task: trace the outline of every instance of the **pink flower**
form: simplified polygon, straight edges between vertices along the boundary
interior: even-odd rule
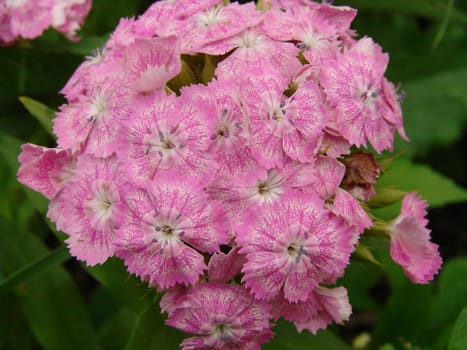
[[[0,6],[0,43],[4,43],[8,44],[20,38],[33,39],[41,35],[47,28],[52,27],[66,35],[69,40],[77,40],[75,33],[83,23],[91,7],[92,0],[2,0]]]
[[[316,84],[310,81],[302,83],[291,97],[283,95],[287,82],[276,77],[267,70],[258,72],[259,76],[254,78],[250,78],[250,82],[243,91],[244,99],[250,120],[250,148],[253,156],[261,165],[269,169],[273,167],[282,167],[287,157],[302,163],[310,163],[317,151],[327,118],[320,91]]]
[[[148,192],[138,189],[134,189],[126,195],[126,203],[128,207],[128,215],[118,232],[119,236],[116,245],[117,255],[125,261],[129,271],[136,274],[151,284],[164,289],[171,287],[178,283],[189,285],[194,285],[207,267],[202,253],[213,253],[219,251],[219,246],[226,243],[228,228],[221,208],[217,202],[209,200],[199,183],[187,180],[173,173],[169,173],[151,186]]]
[[[248,119],[240,104],[240,94],[237,86],[230,82],[221,82],[215,79],[207,86],[201,85],[191,85],[181,90],[181,97],[194,104],[204,105],[204,110],[209,111],[206,115],[207,120],[206,123],[210,128],[209,133],[210,144],[208,150],[218,161],[222,162],[221,158],[227,154],[234,154],[241,150],[248,145],[249,135],[249,124]]]
[[[205,177],[206,182],[216,174],[216,165],[207,151],[211,143],[210,137],[212,128],[209,124],[211,119],[207,116],[212,112],[190,103],[185,103],[184,98],[167,97],[163,100],[139,112],[132,113],[130,122],[126,125],[121,140],[121,156],[126,166],[126,170],[132,182],[139,186],[144,186],[168,172],[196,178]]]
[[[59,1],[57,0],[52,9],[52,15],[51,24],[56,30],[65,34],[68,39],[75,41],[79,39],[76,35],[76,31],[81,27],[91,8],[92,4],[92,0],[63,0]]]
[[[18,158],[21,164],[17,175],[20,182],[37,191],[44,195],[49,200],[53,198],[63,187],[65,183],[73,177],[74,170],[76,167],[76,162],[68,150],[48,148],[30,144],[26,144],[21,147],[22,151]]]
[[[247,262],[242,271],[244,275],[242,280],[257,298],[270,300],[277,296],[282,290],[286,299],[291,302],[306,301],[314,289],[321,283],[332,283],[342,275],[349,261],[349,257],[354,247],[349,241],[349,234],[347,226],[339,219],[335,217],[324,207],[324,203],[316,196],[312,194],[303,194],[297,191],[294,195],[275,203],[266,210],[256,209],[238,231],[237,241],[243,247],[239,252],[247,255]]]
[[[201,283],[189,292],[179,306],[170,312],[167,324],[188,333],[194,334],[196,336],[184,340],[181,345],[183,350],[221,349],[226,350],[260,350],[260,345],[266,342],[272,337],[271,326],[269,322],[271,306],[264,302],[255,300],[242,286],[211,283]]]
[[[261,13],[257,11],[254,3],[241,4],[234,2],[227,6],[217,5],[210,8],[204,11],[196,13],[180,24],[179,35],[183,38],[182,43],[182,52],[190,54],[198,52],[203,52],[203,46],[207,44],[232,37],[250,27],[253,27],[261,21],[262,17]]]
[[[211,257],[209,261],[208,268],[208,276],[210,282],[222,283],[226,283],[230,280],[236,276],[240,274],[244,264],[246,261],[245,256],[239,253],[240,247],[234,247],[226,254],[221,252],[219,253],[214,253]]]
[[[68,182],[63,190],[60,201],[63,206],[62,213],[67,219],[63,230],[70,236],[66,241],[70,249],[71,254],[91,265],[102,263],[114,254],[114,242],[116,230],[119,226],[124,214],[121,202],[125,194],[126,179],[121,172],[120,164],[114,157],[103,159],[82,155],[77,162],[74,178]]]
[[[100,157],[108,157],[117,151],[118,143],[118,139],[124,122],[128,117],[128,89],[122,86],[118,78],[109,78],[85,94],[80,96],[73,103],[62,105],[54,121],[54,131],[58,137],[58,145],[64,148],[69,148],[74,152],[79,151]]]
[[[391,240],[390,245],[390,251],[392,259],[400,265],[405,273],[413,283],[428,283],[438,272],[442,263],[437,244],[430,242],[430,230],[426,228],[428,221],[425,217],[427,213],[426,211],[427,203],[423,200],[414,192],[406,195],[403,199],[400,215],[392,222],[389,232]]]
[[[54,1],[55,0],[39,0],[35,1],[21,0],[6,0],[2,6],[4,6],[8,14],[12,33],[17,37],[21,37],[29,39],[32,39],[41,35],[46,28],[50,25],[51,19],[51,11]],[[34,21],[30,19],[34,17]]]
[[[180,44],[177,37],[173,36],[166,38],[136,39],[126,50],[126,61],[128,73],[128,82],[133,90],[137,93],[145,96],[155,94],[162,97],[165,97],[165,86],[167,82],[178,74],[181,70],[180,53]]]
[[[399,130],[401,136],[405,137],[402,126],[402,116],[399,109],[394,108],[397,98],[393,90],[387,90],[387,83],[383,77],[388,59],[387,54],[383,54],[380,47],[367,37],[359,41],[350,49],[341,54],[336,54],[336,58],[332,60],[322,68],[321,83],[326,94],[328,103],[337,110],[336,116],[336,125],[340,133],[350,142],[357,146],[366,145],[367,139],[377,151],[392,150],[393,144],[394,130]]]
[[[325,329],[330,323],[334,322],[338,324],[342,324],[349,319],[351,312],[351,306],[349,302],[347,291],[344,287],[326,288],[319,285],[312,293],[309,299],[305,301],[296,303],[291,303],[285,299],[279,298],[274,301],[272,313],[276,319],[283,317],[287,320],[292,321],[300,333],[305,328],[314,334],[320,329]]]

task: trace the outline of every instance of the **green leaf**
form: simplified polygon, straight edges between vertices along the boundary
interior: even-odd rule
[[[53,267],[64,262],[70,258],[67,247],[63,245],[41,257],[16,271],[0,282],[0,295],[1,295],[16,287],[20,284],[28,281],[31,279],[39,276]]]
[[[410,81],[404,83],[403,88],[407,96],[403,104],[405,131],[412,141],[408,144],[397,138],[396,142],[396,149],[406,149],[410,155],[425,154],[433,147],[450,145],[462,135],[462,130],[467,124],[467,68],[464,68]]]
[[[154,304],[150,304],[139,316],[134,326],[126,347],[125,350],[138,350],[142,349],[151,350],[168,350],[177,349],[184,336],[175,329],[164,324],[164,320],[159,308]]]
[[[147,288],[147,284],[142,282],[133,275],[130,275],[127,271],[121,260],[115,258],[111,258],[103,264],[90,267],[86,267],[87,271],[97,280],[110,290],[116,299],[136,312],[140,312],[153,303],[156,296],[155,290]]]
[[[467,349],[467,308],[464,308],[457,319],[449,341],[448,350],[463,350]]]
[[[449,334],[458,314],[460,310],[467,307],[467,285],[463,277],[467,275],[467,258],[461,257],[447,261],[442,270],[438,280],[438,290],[432,301],[430,308],[430,318],[426,320],[425,331],[422,338],[427,345],[435,342],[439,336],[434,337],[434,335],[444,334],[446,337],[437,341],[441,342],[439,348],[444,348],[449,339]]]
[[[198,82],[196,76],[194,72],[188,63],[183,59],[181,61],[181,69],[180,73],[168,82],[167,85],[171,90],[179,94],[182,87],[197,83]]]
[[[343,4],[358,8],[358,9],[376,11],[387,11],[410,14],[420,16],[436,19],[442,19],[447,11],[449,10],[449,6],[443,1],[417,0],[393,0],[389,1],[385,0],[374,0],[370,1],[364,0],[342,0],[340,1],[336,1],[336,4]],[[452,15],[452,20],[458,21],[462,23],[467,23],[467,14],[460,10],[454,8]]]
[[[428,307],[431,295],[431,285],[416,285],[407,280],[404,284],[395,290],[385,307],[374,330],[374,336],[378,343],[387,342],[397,343],[399,339],[403,339],[413,341],[419,330],[423,325],[428,316]]]
[[[52,129],[52,120],[55,115],[55,111],[49,108],[45,105],[29,97],[22,96],[18,98],[20,101],[33,117],[35,117],[45,130],[55,139]]]
[[[29,325],[37,340],[45,350],[51,350],[84,349],[96,349],[96,341],[87,310],[72,279],[62,267],[55,266],[47,271],[18,285],[15,290],[18,301]],[[15,271],[47,253],[47,249],[36,236],[20,230],[0,218],[0,265],[5,272],[10,275]]]
[[[315,336],[306,330],[299,334],[292,323],[280,320],[274,329],[275,336],[271,342],[262,346],[262,349],[267,350],[351,350],[352,348],[340,339],[329,330],[319,330]]]
[[[0,349],[16,350],[33,349],[38,349],[40,348],[35,339],[24,318],[20,307],[13,292],[0,296],[1,319],[0,326]]]
[[[204,57],[204,65],[203,69],[201,73],[201,81],[206,84],[210,82],[213,78],[215,74],[216,64],[214,63],[217,58],[213,56],[205,54]]]
[[[116,313],[107,320],[99,330],[98,337],[100,349],[105,350],[123,349],[127,343],[138,315],[132,310],[126,307],[121,307]]]
[[[467,200],[467,190],[457,185],[451,180],[443,176],[425,165],[415,164],[406,160],[398,159],[393,162],[389,168],[378,181],[377,187],[387,187],[391,186],[401,190],[410,191],[417,191],[432,207],[439,206],[449,203],[459,202]]]

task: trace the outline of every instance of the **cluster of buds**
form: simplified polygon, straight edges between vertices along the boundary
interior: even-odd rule
[[[129,271],[164,293],[160,306],[168,315],[167,324],[194,335],[182,342],[183,349],[257,349],[273,336],[271,321],[284,318],[294,323],[297,329],[315,332],[331,323],[344,323],[352,313],[345,286],[337,286],[364,231],[376,225],[366,203],[373,197],[381,170],[371,153],[361,151],[370,145],[378,153],[392,150],[395,131],[405,140],[400,103],[395,87],[384,76],[389,56],[368,36],[357,41],[350,25],[357,12],[353,9],[301,0],[280,0],[241,4],[216,0],[158,1],[137,19],[122,19],[104,47],[78,68],[62,91],[67,100],[53,121],[58,147],[47,148],[29,144],[22,147],[18,180],[50,199],[48,215],[68,237],[66,241],[72,255],[90,265],[103,263],[113,255],[123,260]],[[387,225],[377,224],[391,240],[391,255],[413,282],[427,283],[442,265],[437,246],[431,242],[426,218],[426,203],[413,192],[404,197],[400,215]]]
[[[83,23],[91,8],[92,0],[0,0],[0,45],[10,44],[21,38],[26,39],[33,39],[40,36],[47,28],[51,27],[65,35],[70,40],[74,41],[78,40],[76,33]]]

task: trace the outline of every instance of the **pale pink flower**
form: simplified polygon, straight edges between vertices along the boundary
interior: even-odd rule
[[[106,85],[109,80],[112,81],[117,77],[122,80],[125,70],[124,62],[122,57],[114,51],[109,50],[104,48],[105,49],[97,49],[87,56],[85,60],[74,72],[60,92],[64,95],[71,104],[89,94],[89,91],[97,90],[102,85]]]
[[[211,142],[208,148],[208,150],[216,160],[222,162],[222,158],[227,154],[231,155],[241,151],[244,147],[248,145],[249,137],[249,124],[248,119],[240,104],[240,98],[237,86],[230,82],[214,80],[208,86],[200,85],[192,85],[182,89],[180,96],[193,104],[199,104],[204,106],[204,110],[209,111],[206,113],[207,125],[211,127],[209,138]]]
[[[10,23],[10,15],[5,5],[4,4],[0,4],[0,45],[8,44],[12,43],[15,39],[15,35],[12,31]]]
[[[352,311],[351,306],[349,302],[347,290],[343,287],[329,288],[318,286],[312,293],[309,299],[305,301],[296,303],[291,303],[285,299],[279,298],[273,302],[273,307],[272,314],[276,319],[283,317],[287,320],[292,321],[299,332],[308,329],[311,333],[316,334],[319,329],[325,329],[329,324],[333,323],[342,324],[346,321],[348,321]]]
[[[322,200],[329,200],[333,198],[345,174],[345,166],[334,157],[324,156],[317,156],[310,173],[310,185],[309,189],[316,191]]]
[[[284,79],[288,80],[300,69],[301,64],[297,57],[300,50],[292,43],[275,41],[271,39],[266,35],[261,33],[258,29],[250,28],[229,39],[208,44],[201,48],[202,51],[211,54],[223,54],[229,51],[234,50],[227,58],[223,60],[217,65],[215,73],[218,78],[225,81],[242,79],[248,71],[253,76],[259,75],[263,74],[262,70],[266,67],[274,71]]]
[[[210,282],[221,283],[226,283],[233,278],[241,273],[242,268],[246,261],[245,255],[239,253],[240,247],[234,247],[226,254],[222,252],[214,253],[211,257],[209,261],[208,268],[208,278]]]
[[[74,152],[79,151],[100,157],[108,157],[117,151],[118,141],[122,126],[125,122],[128,116],[128,89],[122,86],[119,79],[109,77],[107,80],[103,81],[101,85],[97,86],[71,103],[61,106],[56,118],[53,120],[54,124],[54,131],[58,137],[57,141],[59,146],[65,148],[69,148]]]
[[[297,46],[301,49],[303,55],[316,72],[315,74],[319,72],[321,65],[326,64],[327,60],[341,47],[339,36],[343,31],[340,25],[337,28],[331,20],[332,16],[328,16],[319,11],[322,7],[313,8],[310,6],[304,6],[286,10],[277,8],[273,8],[267,12],[264,20],[262,24],[262,29],[267,35],[276,40],[297,42]]]
[[[179,29],[179,35],[183,38],[182,43],[182,52],[190,54],[198,52],[203,52],[202,47],[207,44],[232,37],[250,27],[253,27],[262,20],[262,16],[261,12],[257,11],[254,3],[250,2],[245,4],[240,4],[236,2],[232,2],[226,6],[218,5],[204,11],[196,13],[184,21]]]
[[[28,39],[32,39],[41,35],[47,27],[48,28],[51,22],[51,10],[55,0],[38,0],[34,1],[26,0],[2,0],[2,4],[0,4],[5,9],[9,16],[9,23],[11,27],[11,31],[16,37],[20,37]]]
[[[66,35],[68,39],[75,41],[79,39],[76,35],[76,31],[82,26],[92,6],[92,0],[57,0],[52,8],[51,26]]]
[[[390,239],[390,251],[392,259],[402,267],[403,271],[413,283],[428,283],[438,272],[441,266],[442,262],[438,249],[438,245],[430,241],[430,231],[426,226],[428,221],[425,217],[427,214],[426,209],[427,203],[423,200],[414,192],[406,195],[403,199],[400,215],[392,222],[389,229]]]
[[[365,146],[368,140],[376,151],[392,150],[393,146],[394,130],[399,130],[402,137],[405,137],[402,126],[402,117],[399,109],[393,108],[397,104],[395,92],[389,89],[383,76],[388,60],[387,54],[383,54],[380,47],[367,37],[359,41],[350,49],[336,55],[335,59],[328,62],[322,69],[321,82],[329,104],[338,111],[335,115],[337,129],[349,142],[359,146]]]
[[[291,97],[283,95],[288,83],[276,77],[267,70],[264,70],[259,77],[250,78],[249,84],[245,83],[245,88],[243,92],[243,100],[246,105],[246,109],[250,119],[250,147],[252,154],[258,162],[266,168],[282,167],[287,156],[302,163],[310,163],[316,154],[327,118],[322,99],[320,90],[314,82],[309,81],[302,83]]]
[[[219,246],[226,243],[227,237],[228,225],[225,220],[222,209],[217,201],[209,200],[204,192],[201,184],[188,181],[172,172],[163,177],[147,192],[136,188],[126,195],[126,201],[128,208],[128,217],[120,228],[117,246],[117,255],[125,261],[129,271],[136,274],[151,284],[164,289],[171,287],[178,283],[189,285],[194,285],[207,267],[202,253],[213,253],[219,251]]]
[[[311,184],[305,190],[312,190],[319,194],[320,198],[327,201],[329,209],[336,215],[343,218],[349,226],[356,229],[351,241],[356,244],[359,236],[364,230],[372,225],[371,219],[355,198],[349,193],[339,187],[344,176],[345,170],[345,166],[335,158],[324,156],[318,156],[310,172]]]
[[[295,189],[304,188],[310,184],[311,180],[312,164],[303,164],[288,159],[282,168],[278,168],[266,169],[250,158],[248,166],[239,168],[237,172],[221,174],[213,180],[207,189],[212,198],[222,201],[232,222],[232,230],[243,223],[249,210],[255,211],[258,207],[267,206],[279,201],[286,195]]]
[[[58,31],[64,33],[69,40],[77,41],[75,33],[82,25],[91,7],[92,0],[0,0],[0,43],[4,43],[8,44],[20,38],[33,39],[41,35],[47,28],[52,27]]]
[[[72,255],[85,262],[89,265],[101,264],[114,254],[113,244],[115,236],[115,232],[123,218],[124,214],[121,202],[125,194],[126,177],[121,172],[120,163],[113,157],[104,159],[83,155],[78,159],[74,177],[65,186],[61,195],[61,203],[64,207],[62,213],[67,219],[62,230],[70,236],[66,241]]]
[[[181,302],[181,305],[169,313],[167,324],[195,336],[184,340],[181,345],[183,350],[206,350],[211,349],[234,350],[260,350],[260,345],[266,342],[272,337],[271,326],[269,322],[271,306],[264,302],[256,300],[242,286],[211,283],[202,283],[192,289]]]
[[[313,290],[321,283],[334,283],[336,279],[343,275],[344,270],[348,263],[353,246],[349,241],[349,234],[347,226],[340,220],[324,208],[324,203],[315,195],[298,192],[273,204],[265,210],[258,209],[250,215],[245,224],[238,229],[237,241],[242,247],[240,253],[246,254],[248,260],[243,269],[244,276],[242,280],[245,284],[257,298],[270,300],[277,296],[282,290],[286,299],[291,302],[305,301],[309,298]]]
[[[140,186],[145,186],[150,182],[168,172],[174,172],[184,176],[195,177],[205,177],[205,181],[216,175],[216,165],[207,151],[211,143],[210,120],[207,116],[212,113],[201,106],[185,102],[183,98],[176,98],[172,95],[138,113],[133,113],[128,124],[124,126],[121,141],[121,156],[125,164],[126,169],[131,181]]]
[[[162,313],[166,313],[170,314],[178,307],[182,306],[182,302],[191,291],[193,287],[189,285],[190,286],[178,284],[173,287],[167,289],[164,292],[159,303],[160,308]]]
[[[21,146],[22,151],[18,158],[21,165],[18,171],[17,175],[20,182],[37,191],[44,195],[47,199],[51,200],[63,188],[64,184],[72,178],[76,165],[76,161],[68,150],[53,148],[49,148],[38,146],[31,144],[25,144]]]
[[[138,39],[126,48],[126,62],[128,73],[128,83],[133,90],[137,93],[146,96],[155,94],[161,97],[165,97],[165,86],[167,82],[178,74],[181,70],[180,51],[180,45],[177,37],[174,36],[165,38]]]

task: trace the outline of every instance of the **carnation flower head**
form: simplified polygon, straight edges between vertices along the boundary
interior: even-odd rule
[[[250,216],[243,226],[238,229],[237,241],[243,247],[239,252],[247,255],[247,261],[242,271],[244,275],[243,280],[245,284],[258,299],[270,300],[277,296],[283,290],[284,297],[291,302],[305,301],[309,298],[312,290],[320,283],[334,283],[338,277],[342,276],[353,248],[349,242],[350,234],[347,227],[342,220],[334,216],[324,207],[324,203],[314,194],[305,194],[298,192],[276,203],[266,210],[257,210],[250,212]]]
[[[193,334],[196,336],[184,340],[181,345],[183,350],[208,349],[251,350],[260,348],[260,344],[267,342],[272,337],[271,326],[269,322],[271,306],[264,302],[255,300],[251,294],[241,286],[212,283],[201,283],[196,287],[180,302],[180,306],[169,313],[169,317],[166,323],[185,332]]]
[[[124,213],[121,202],[124,197],[126,189],[125,185],[127,181],[121,169],[119,162],[112,158],[105,159],[95,158],[91,156],[81,156],[77,163],[73,179],[66,184],[61,195],[61,199],[63,215],[69,220],[64,232],[70,236],[66,241],[69,247],[71,254],[91,265],[102,263],[114,254],[114,241],[117,229],[122,221]]]
[[[329,104],[337,110],[336,119],[339,132],[350,142],[358,146],[366,145],[368,140],[377,152],[393,149],[393,139],[395,130],[399,130],[402,137],[406,138],[402,125],[402,117],[399,110],[391,108],[395,103],[396,95],[383,88],[386,83],[383,76],[388,62],[388,56],[382,53],[381,48],[369,38],[363,38],[351,48],[346,50],[342,53],[336,53],[336,57],[322,68],[321,82]]]
[[[395,131],[406,140],[397,88],[384,77],[389,58],[371,38],[356,39],[350,25],[357,12],[353,8],[303,0],[274,0],[245,4],[216,0],[169,0],[154,2],[141,17],[122,19],[104,46],[86,58],[60,92],[67,98],[52,123],[57,139],[57,148],[23,145],[18,180],[50,199],[48,217],[69,236],[66,241],[72,254],[89,265],[101,264],[114,255],[122,260],[129,271],[163,294],[160,308],[168,314],[167,324],[192,335],[181,344],[183,349],[258,349],[272,337],[270,319],[286,318],[299,329],[314,333],[332,323],[343,324],[352,313],[345,286],[332,286],[342,277],[362,234],[373,224],[372,201],[381,170],[371,154],[360,150],[371,145],[378,153],[392,149]],[[438,271],[441,261],[436,245],[430,242],[425,203],[413,193],[403,199],[401,214],[387,226],[391,239],[391,255],[413,282],[426,283]],[[8,6],[0,8],[0,39],[9,42],[18,36],[31,37],[51,25],[72,39],[90,7],[90,0],[42,0],[34,2],[7,0]],[[34,12],[33,4],[51,11],[37,13],[37,21],[23,21]],[[11,17],[14,27],[4,25]]]
[[[427,213],[426,211],[427,203],[419,197],[415,191],[406,195],[403,199],[400,215],[393,221],[389,229],[390,239],[390,251],[392,259],[400,265],[405,273],[413,283],[428,283],[440,269],[442,262],[438,249],[438,245],[430,241],[430,231],[426,226],[428,221],[425,217]]]
[[[0,44],[10,44],[21,38],[28,39],[33,39],[41,35],[47,28],[52,27],[56,30],[62,33],[70,40],[75,41],[79,39],[76,35],[76,31],[80,28],[89,12],[92,4],[92,0],[36,0],[32,1],[26,0],[2,0],[0,7]]]
[[[146,191],[141,189],[135,189],[126,196],[126,204],[128,208],[127,217],[119,229],[116,244],[116,255],[123,259],[130,272],[135,273],[150,283],[164,289],[171,287],[178,283],[187,285],[196,283],[203,272],[207,267],[204,261],[203,253],[213,253],[219,251],[219,246],[227,241],[227,228],[222,209],[216,201],[209,201],[199,182],[187,180],[173,173],[159,179],[157,183]]]

